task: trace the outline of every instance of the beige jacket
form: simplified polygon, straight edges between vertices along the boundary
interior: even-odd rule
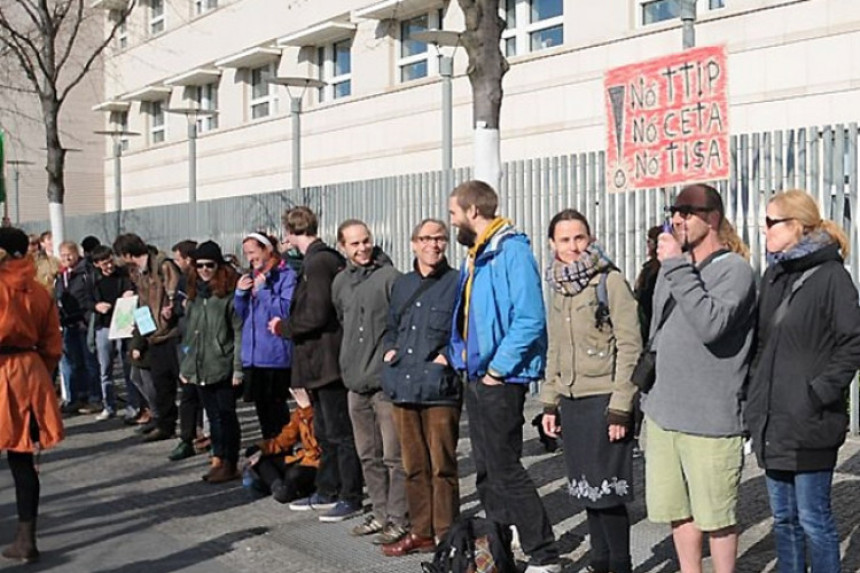
[[[636,388],[631,381],[631,375],[640,354],[642,344],[636,302],[629,286],[620,272],[609,272],[606,283],[611,324],[596,328],[595,313],[598,302],[597,292],[600,276],[595,276],[584,290],[574,296],[566,296],[553,291],[548,318],[549,342],[546,375],[546,380],[541,387],[540,400],[547,407],[557,406],[561,397],[578,398],[611,393],[609,409],[621,413],[632,412]]]

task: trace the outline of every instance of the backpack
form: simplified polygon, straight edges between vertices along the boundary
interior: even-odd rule
[[[598,303],[595,312],[595,326],[599,329],[604,325],[608,325],[611,329],[612,325],[610,316],[609,301],[607,286],[607,278],[610,271],[601,273],[597,287],[596,292]]]
[[[424,573],[514,573],[518,571],[511,547],[512,535],[510,528],[492,520],[475,517],[459,517],[437,547],[432,562],[423,562],[421,566]]]

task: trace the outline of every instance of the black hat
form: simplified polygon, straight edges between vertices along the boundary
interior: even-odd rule
[[[85,254],[86,253],[90,253],[97,247],[101,245],[100,240],[93,236],[86,236],[81,242],[81,246]]]
[[[13,257],[19,258],[27,255],[29,244],[29,238],[22,230],[10,227],[0,228],[0,247]]]
[[[191,258],[195,260],[211,260],[220,264],[224,263],[224,259],[221,248],[215,241],[205,241],[198,246],[191,254]]]

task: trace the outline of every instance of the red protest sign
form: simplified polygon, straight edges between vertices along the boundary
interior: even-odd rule
[[[605,76],[605,91],[607,115],[607,187],[612,192],[657,187],[728,178],[730,162],[729,151],[726,57],[724,45],[691,49],[684,52],[610,70]]]

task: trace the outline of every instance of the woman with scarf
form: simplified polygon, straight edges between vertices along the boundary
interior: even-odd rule
[[[630,550],[630,520],[625,504],[633,499],[632,476],[632,411],[636,389],[630,378],[641,349],[641,341],[637,305],[629,286],[617,268],[609,261],[593,238],[587,219],[578,211],[567,209],[555,215],[550,223],[548,236],[555,257],[545,275],[552,289],[551,309],[548,314],[549,344],[546,379],[541,388],[541,401],[544,405],[543,428],[550,437],[565,436],[564,453],[569,479],[569,493],[585,506],[591,542],[590,571],[597,573],[630,573],[632,569]]]
[[[64,438],[64,430],[51,375],[58,365],[62,352],[62,342],[57,309],[50,292],[36,281],[36,267],[28,254],[28,237],[22,230],[3,227],[0,231],[0,403],[4,406],[0,411],[0,449],[7,452],[8,463],[14,479],[18,516],[17,532],[11,546],[2,551],[3,557],[28,562],[39,558],[35,537],[40,488],[34,453],[53,446]]]
[[[814,573],[838,573],[840,569],[839,540],[830,504],[831,484],[839,448],[845,440],[848,417],[846,411],[847,390],[860,365],[860,310],[856,288],[843,263],[850,247],[845,233],[834,222],[822,219],[814,199],[804,191],[792,190],[775,195],[767,205],[765,226],[768,267],[762,280],[759,305],[758,348],[748,392],[746,419],[759,465],[765,469],[780,573],[805,572],[808,560]]]
[[[186,315],[187,326],[183,345],[185,352],[180,368],[180,379],[183,384],[196,384],[210,423],[212,454],[210,471],[202,478],[210,483],[222,483],[239,477],[237,466],[241,437],[236,408],[237,389],[242,383],[241,339],[242,321],[234,311],[233,292],[239,276],[224,259],[220,246],[216,242],[206,241],[190,254],[194,264],[188,270]]]
[[[254,401],[263,439],[275,438],[288,422],[289,416],[287,401],[290,385],[292,358],[292,343],[269,331],[267,324],[276,317],[286,322],[297,281],[297,275],[278,255],[275,248],[276,240],[261,233],[250,233],[243,241],[243,252],[250,265],[250,270],[239,279],[235,294],[235,309],[243,322],[241,354],[246,376],[245,400]]]

